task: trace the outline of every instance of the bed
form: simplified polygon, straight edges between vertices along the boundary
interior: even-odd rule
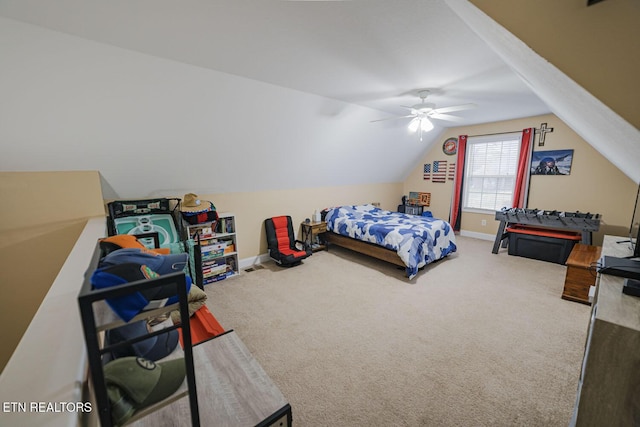
[[[430,217],[411,215],[383,210],[371,205],[353,205],[331,208],[326,211],[325,219],[327,226],[326,240],[329,245],[338,245],[404,267],[408,278],[412,279],[417,274],[418,270],[428,264],[441,259],[457,251],[455,236],[452,228],[448,222]]]

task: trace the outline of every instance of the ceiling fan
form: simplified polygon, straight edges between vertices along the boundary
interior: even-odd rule
[[[477,106],[471,103],[440,108],[436,108],[435,104],[424,102],[431,91],[424,89],[417,92],[421,102],[412,106],[401,106],[410,109],[410,114],[407,115],[381,119],[370,121],[374,122],[405,118],[413,118],[409,123],[409,131],[414,132],[420,130],[423,132],[428,132],[434,128],[433,124],[429,119],[434,119],[450,121],[461,121],[461,118],[446,113],[474,108]]]

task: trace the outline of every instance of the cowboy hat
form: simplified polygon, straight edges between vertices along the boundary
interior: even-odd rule
[[[209,201],[204,200],[200,200],[196,194],[192,193],[184,194],[184,198],[180,208],[180,212],[193,213],[205,212],[208,211],[213,210],[213,203]]]

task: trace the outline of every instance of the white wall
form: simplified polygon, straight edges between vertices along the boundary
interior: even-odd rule
[[[105,235],[105,218],[89,218],[76,243],[11,358],[0,376],[0,401],[5,402],[17,402],[26,403],[27,411],[12,410],[0,412],[0,424],[4,426],[73,426],[80,425],[78,418],[82,414],[74,411],[68,412],[59,406],[57,411],[29,411],[31,402],[86,402],[82,389],[87,376],[87,366],[83,330],[79,320],[77,298],[84,274],[93,254],[97,239]]]
[[[1,171],[69,170],[99,170],[113,197],[128,198],[163,195],[180,195],[192,191],[203,194],[370,183],[400,182],[427,147],[405,133],[404,128],[374,125],[368,122],[381,116],[377,111],[214,71],[145,55],[0,17],[0,92],[3,100],[0,104],[0,142],[2,146]]]

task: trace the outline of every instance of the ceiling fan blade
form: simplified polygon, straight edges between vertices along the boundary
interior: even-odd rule
[[[450,121],[459,122],[463,121],[463,119],[459,117],[451,115],[438,113],[432,113],[434,114],[429,114],[429,118],[444,120]]]
[[[370,121],[370,123],[383,121],[400,119],[403,118],[415,117],[415,115],[413,114],[409,114],[411,115],[399,116],[386,118],[374,120]]]
[[[468,103],[470,104],[465,104],[454,106],[439,108],[433,110],[433,112],[438,113],[444,113],[463,110],[472,109],[477,107],[477,105],[472,103]]]

